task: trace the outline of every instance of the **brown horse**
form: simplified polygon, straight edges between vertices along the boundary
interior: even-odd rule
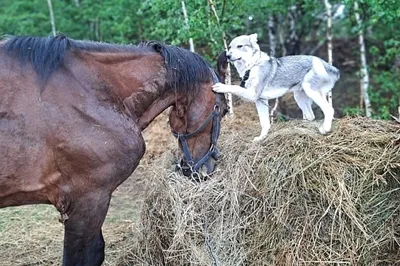
[[[104,259],[104,243],[101,228],[107,212],[112,192],[131,175],[145,152],[145,144],[141,132],[165,109],[172,106],[169,119],[171,128],[180,141],[184,156],[184,167],[186,175],[205,166],[210,173],[214,170],[216,153],[215,145],[218,137],[220,120],[226,110],[225,97],[214,93],[211,88],[216,78],[215,73],[200,56],[183,49],[154,42],[146,43],[136,46],[126,46],[73,40],[62,36],[52,38],[30,37],[13,37],[0,43],[0,151],[2,158],[0,165],[0,207],[28,204],[53,204],[61,214],[65,227],[63,265],[101,265]]]

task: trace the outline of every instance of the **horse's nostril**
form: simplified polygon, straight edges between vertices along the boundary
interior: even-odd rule
[[[176,169],[177,171],[181,171],[184,176],[189,177],[191,176],[193,171],[192,172],[192,167],[189,166],[188,163],[182,160],[181,160],[179,164],[176,165]]]

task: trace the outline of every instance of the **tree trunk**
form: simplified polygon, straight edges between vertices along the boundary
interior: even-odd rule
[[[275,22],[274,17],[271,13],[268,18],[268,25],[269,45],[269,54],[271,57],[275,57],[276,49],[276,37]],[[271,125],[273,122],[273,117],[275,113],[278,106],[279,100],[279,98],[276,98],[275,101],[274,107],[271,109],[270,113]]]
[[[80,1],[78,0],[74,0],[75,2],[76,7],[80,7]]]
[[[50,19],[52,31],[53,36],[56,36],[56,29],[54,15],[52,4],[52,1],[51,0],[47,0],[50,16]]]
[[[274,18],[272,14],[270,14],[268,18],[268,26],[269,44],[269,52],[270,56],[275,57],[276,47],[276,35],[275,26],[275,22]]]
[[[327,39],[328,59],[328,63],[332,65],[333,61],[332,54],[332,7],[328,0],[324,0],[325,8],[326,6],[327,24],[326,33]],[[328,101],[331,107],[332,107],[332,91],[329,91],[328,94]]]
[[[297,33],[296,29],[296,25],[299,19],[299,11],[297,6],[295,5],[294,5],[289,8],[288,14],[289,28],[289,30],[288,35],[286,41],[286,49],[288,54],[291,55],[295,55],[300,54],[300,39],[298,34]]]
[[[281,48],[282,52],[281,56],[286,56],[287,52],[284,39],[284,30],[282,24],[283,24],[283,20],[281,14],[279,14],[278,17],[278,35],[279,41]]]
[[[227,93],[227,102],[229,109],[229,113],[232,117],[234,116],[233,107],[232,95],[231,93]],[[220,26],[220,24],[219,17],[215,9],[215,8],[214,4],[212,0],[208,0],[209,5],[212,12],[216,19],[218,27],[222,28]],[[231,75],[230,64],[228,63],[227,67],[225,80],[225,84],[231,84]],[[222,38],[225,50],[228,51],[228,47],[226,39],[226,35],[224,31],[222,31]]]
[[[372,114],[370,101],[368,93],[369,79],[369,74],[367,69],[366,54],[365,44],[364,40],[364,36],[362,28],[362,21],[360,17],[359,11],[358,4],[357,0],[354,3],[354,8],[355,16],[359,30],[359,34],[360,56],[361,66],[360,73],[361,71],[360,89],[361,93],[360,94],[360,104],[364,103],[366,117],[371,118],[371,112]],[[362,108],[362,106],[359,107]]]
[[[184,16],[185,23],[189,30],[189,23],[188,19],[187,10],[185,5],[185,1],[183,0],[181,2],[183,14]],[[194,44],[193,39],[194,38],[189,38],[190,51],[195,52]]]

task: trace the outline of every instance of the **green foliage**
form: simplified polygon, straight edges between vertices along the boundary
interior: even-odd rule
[[[51,33],[51,26],[48,18],[48,14],[41,11],[48,10],[46,1],[38,0],[24,1],[2,0],[2,5],[0,11],[0,34],[3,35],[7,34],[20,35],[25,35],[29,34],[38,35],[46,35]]]
[[[398,56],[400,53],[400,28],[396,25],[400,18],[400,7],[395,0],[358,0],[360,15],[363,21],[361,28],[354,22],[354,12],[353,8],[355,0],[344,0],[347,7],[347,16],[350,22],[346,28],[350,28],[350,36],[357,36],[360,29],[363,31],[367,42],[368,55],[368,59],[370,79],[369,95],[373,111],[373,117],[381,119],[390,119],[391,114],[397,115],[397,108],[399,104],[400,86],[400,68],[398,60],[400,60]]]

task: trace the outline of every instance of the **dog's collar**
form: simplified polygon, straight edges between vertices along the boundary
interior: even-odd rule
[[[248,79],[250,74],[250,69],[248,69],[245,73],[241,81],[240,86],[244,88],[245,88],[245,83]]]
[[[247,65],[246,69],[250,70],[251,68],[255,66],[262,57],[262,53],[261,51],[257,51],[259,52],[259,55],[257,59],[252,63],[248,65]],[[254,55],[253,56],[254,58]]]
[[[252,63],[248,68],[248,70],[246,70],[244,75],[241,81],[240,86],[244,88],[245,88],[245,83],[248,79],[250,74],[251,67],[252,68],[259,62],[262,57],[262,53],[263,52],[259,51],[259,58]]]

